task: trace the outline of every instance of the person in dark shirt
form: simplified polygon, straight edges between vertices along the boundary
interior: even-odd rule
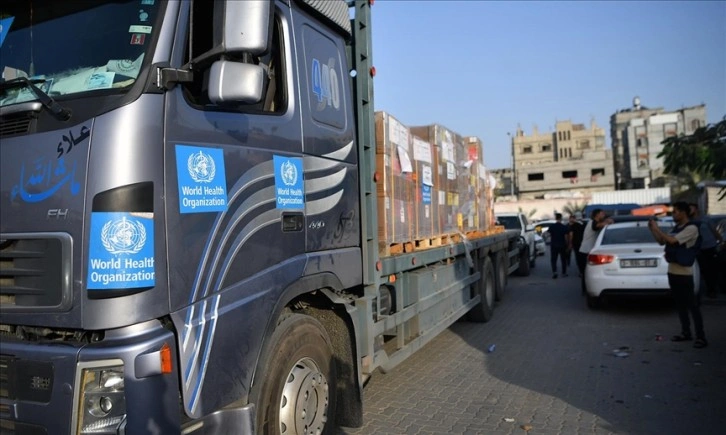
[[[584,271],[586,258],[578,253],[582,243],[585,226],[573,215],[569,215],[569,226],[571,237],[571,242],[570,251],[574,251],[576,263],[578,268],[580,277],[582,277]]]
[[[554,280],[558,277],[557,270],[557,258],[560,257],[561,263],[562,274],[565,278],[567,275],[567,264],[565,255],[570,242],[570,228],[561,222],[562,218],[562,213],[555,213],[555,219],[557,221],[548,230],[550,234],[551,266]]]

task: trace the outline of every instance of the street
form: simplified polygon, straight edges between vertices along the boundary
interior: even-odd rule
[[[587,309],[575,268],[566,278],[552,279],[548,255],[539,257],[530,277],[510,277],[504,300],[499,303],[490,322],[481,324],[459,321],[389,373],[375,373],[364,390],[364,427],[357,429],[341,429],[340,434],[584,434],[713,434],[726,432],[726,295],[717,300],[705,300],[702,309],[709,347],[695,350],[690,343],[672,343],[669,338],[681,330],[671,301],[638,300],[610,302],[597,311]]]

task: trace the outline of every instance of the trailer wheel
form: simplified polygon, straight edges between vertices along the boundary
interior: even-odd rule
[[[486,322],[492,319],[494,302],[496,294],[496,285],[493,265],[489,256],[478,259],[478,263],[481,276],[479,280],[471,286],[475,295],[481,295],[480,302],[469,311],[468,315],[469,321],[480,323]]]
[[[496,272],[496,300],[499,301],[503,299],[504,294],[506,290],[506,286],[508,281],[508,274],[507,253],[500,251],[496,256],[495,266]]]
[[[529,257],[530,253],[529,248],[527,245],[520,254],[519,267],[517,272],[519,276],[530,276],[530,264]]]
[[[319,322],[310,316],[298,314],[291,314],[279,323],[260,362],[259,368],[262,378],[259,393],[253,395],[257,401],[257,423],[260,433],[289,435],[306,434],[334,434],[336,371],[329,336]]]

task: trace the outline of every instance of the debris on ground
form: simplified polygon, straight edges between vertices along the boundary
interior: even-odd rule
[[[514,418],[510,418],[507,417],[503,418],[503,421],[510,423],[512,423],[516,420]]]
[[[612,351],[614,356],[624,358],[629,356],[630,354],[630,348],[627,346],[621,346],[621,347]]]

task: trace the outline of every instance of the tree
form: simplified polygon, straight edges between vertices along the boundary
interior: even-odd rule
[[[664,147],[657,157],[664,158],[664,173],[678,177],[690,174],[691,178],[708,178],[716,180],[726,179],[726,115],[722,120],[715,124],[710,124],[699,128],[691,135],[682,135],[665,139],[662,143]],[[720,191],[720,199],[726,198],[726,188]]]

